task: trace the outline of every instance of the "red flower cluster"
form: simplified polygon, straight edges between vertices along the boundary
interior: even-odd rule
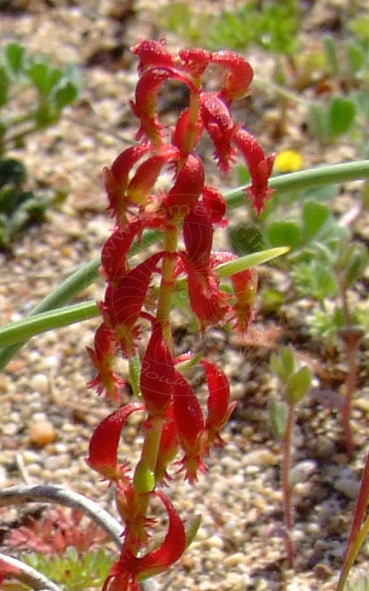
[[[118,409],[99,424],[91,438],[88,464],[116,485],[117,506],[125,523],[123,550],[104,587],[105,591],[138,589],[138,580],[164,570],[180,557],[186,546],[186,533],[182,522],[169,500],[156,487],[168,477],[167,469],[181,450],[182,454],[179,464],[189,482],[196,481],[198,472],[206,470],[204,460],[212,447],[223,444],[220,433],[235,406],[231,401],[228,380],[220,368],[206,359],[201,360],[209,392],[206,418],[190,382],[180,373],[172,348],[170,325],[171,299],[179,276],[186,275],[190,303],[203,331],[209,326],[234,319],[239,330],[245,331],[251,319],[257,282],[256,271],[242,271],[232,276],[233,297],[221,290],[215,268],[219,263],[235,258],[232,253],[212,253],[214,225],[226,225],[226,202],[218,191],[205,183],[204,164],[195,151],[203,132],[207,132],[214,146],[214,157],[221,171],[228,174],[238,153],[246,160],[252,180],[248,193],[257,212],[261,212],[270,193],[268,182],[275,156],[266,156],[257,141],[239,124],[232,121],[231,102],[247,94],[253,75],[251,67],[242,57],[231,51],[209,52],[198,48],[180,51],[178,56],[173,56],[162,41],[142,41],[132,50],[139,58],[139,77],[132,109],[140,122],[136,145],[125,149],[104,173],[109,208],[116,221],[113,233],[103,247],[101,269],[107,283],[105,298],[100,304],[103,322],[96,333],[94,347],[88,351],[98,374],[89,384],[119,403],[123,381],[114,368],[114,360],[118,352],[130,360],[135,353],[142,323],[148,320],[151,326],[151,335],[143,358],[140,379],[142,402]],[[144,429],[145,439],[141,458],[132,477],[128,465],[118,463],[118,446],[121,432],[129,416],[136,410],[144,410],[147,415]],[[190,95],[189,104],[171,130],[160,122],[157,108],[159,91],[167,80],[175,80],[186,85]],[[168,514],[169,522],[167,534],[160,548],[146,554],[142,553],[152,521],[147,517],[149,500],[154,495],[160,498]],[[132,268],[129,261],[130,248],[148,228],[158,230],[164,235],[160,250]],[[205,90],[201,77],[210,64],[224,70],[222,86],[218,92]],[[165,168],[173,173],[173,184],[167,192],[154,192],[154,185]],[[161,284],[154,290],[151,283],[156,273]]]

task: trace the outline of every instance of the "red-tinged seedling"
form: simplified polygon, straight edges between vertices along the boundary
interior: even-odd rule
[[[235,407],[231,401],[229,381],[221,368],[205,358],[201,360],[208,388],[207,409],[205,413],[189,380],[175,368],[182,358],[176,359],[171,328],[172,298],[178,281],[186,281],[190,305],[203,332],[210,326],[231,322],[243,334],[252,320],[257,284],[256,270],[239,268],[229,277],[234,294],[223,291],[216,269],[219,263],[236,260],[234,253],[213,253],[214,226],[224,227],[228,224],[225,200],[218,190],[206,183],[204,163],[196,150],[203,133],[208,133],[214,148],[214,158],[221,172],[228,174],[239,154],[245,159],[253,182],[248,194],[256,211],[260,213],[271,193],[268,183],[275,156],[266,156],[255,138],[232,119],[232,102],[248,93],[253,74],[251,66],[242,57],[231,51],[210,52],[200,48],[181,50],[177,57],[169,52],[164,41],[141,41],[133,50],[139,60],[138,68],[139,76],[132,109],[139,121],[137,144],[124,150],[103,173],[110,210],[115,219],[115,226],[102,251],[101,271],[107,282],[105,296],[100,306],[104,322],[97,332],[94,347],[89,353],[98,373],[91,384],[111,400],[119,401],[125,386],[114,370],[114,357],[121,354],[137,369],[138,355],[141,360],[140,378],[135,380],[135,392],[140,389],[141,403],[124,406],[111,414],[98,425],[91,439],[88,464],[115,486],[117,508],[124,523],[123,546],[120,558],[113,567],[103,587],[103,591],[136,591],[141,579],[165,570],[181,556],[186,546],[185,527],[169,500],[158,487],[168,482],[174,465],[192,485],[207,468],[205,460],[212,448],[224,445],[221,433]],[[128,418],[136,410],[145,410],[141,456],[133,470],[118,461],[118,451],[121,432]],[[190,102],[171,129],[165,126],[158,113],[158,101],[167,81],[174,81],[186,85]],[[154,522],[150,515],[150,504],[153,497],[159,497],[165,506],[169,521],[168,531],[163,543],[156,550],[148,551],[147,545]],[[129,251],[149,228],[161,231],[162,241],[144,260],[131,266]],[[218,90],[205,88],[203,79],[209,65],[220,67],[222,81]],[[158,179],[164,170],[172,173],[171,187],[155,193]],[[184,356],[187,361],[194,358],[190,351]]]

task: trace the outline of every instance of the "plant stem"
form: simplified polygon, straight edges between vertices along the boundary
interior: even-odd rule
[[[272,177],[269,182],[269,186],[278,194],[299,190],[305,190],[331,184],[338,184],[352,181],[369,179],[369,160],[362,160],[364,161],[351,162],[340,164],[325,166]],[[244,203],[246,187],[241,187],[227,193],[226,198],[227,202],[230,207],[238,207]]]
[[[58,308],[39,314],[30,316],[10,324],[0,329],[0,342],[5,346],[21,343],[22,344],[27,340],[36,334],[63,327],[92,318],[96,317],[100,315],[100,310],[95,301],[89,301],[62,308]]]
[[[284,514],[286,533],[285,542],[287,555],[287,559],[289,568],[293,568],[294,552],[291,536],[294,522],[292,500],[292,488],[290,475],[292,460],[292,442],[295,417],[295,403],[289,401],[288,408],[288,412],[286,432],[284,437],[284,441],[282,475],[282,484],[284,508]]]

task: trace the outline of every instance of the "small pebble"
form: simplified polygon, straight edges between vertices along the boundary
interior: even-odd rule
[[[31,389],[36,391],[42,394],[47,394],[47,393],[49,389],[49,382],[48,378],[45,374],[41,373],[38,373],[33,376],[30,381],[30,385]]]
[[[350,499],[354,500],[357,498],[360,486],[359,482],[355,480],[347,478],[341,478],[333,483],[335,489],[339,492],[343,494]]]
[[[33,422],[30,427],[29,432],[31,442],[39,447],[43,447],[54,441],[56,437],[56,432],[54,426],[50,421],[45,420],[43,421]]]

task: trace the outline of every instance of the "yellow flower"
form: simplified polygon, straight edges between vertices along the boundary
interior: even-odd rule
[[[279,172],[283,173],[294,172],[300,170],[303,166],[303,159],[302,155],[298,152],[294,150],[285,150],[277,154],[275,161],[274,169]]]

